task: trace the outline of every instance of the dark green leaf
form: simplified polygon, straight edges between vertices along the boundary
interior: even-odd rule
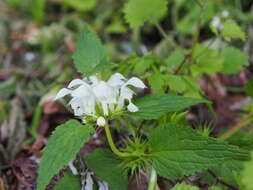
[[[65,171],[63,178],[60,179],[60,180],[55,186],[53,190],[80,190],[81,188],[81,180],[79,176],[74,176],[71,172],[67,171],[66,173]]]
[[[93,32],[88,29],[85,29],[81,34],[78,41],[77,48],[74,54],[73,55],[73,59],[75,64],[78,71],[84,74],[92,74],[92,73],[100,71],[108,66],[108,60],[107,62],[106,52],[101,42],[98,38]]]
[[[247,95],[253,97],[253,77],[249,80],[248,81],[245,86],[244,89]]]
[[[198,133],[191,128],[185,126],[170,125],[166,126],[157,128],[152,131],[149,136],[149,142],[152,149],[152,156],[153,166],[156,170],[160,176],[167,178],[172,179],[180,178],[186,175],[191,175],[195,173],[212,167],[230,160],[248,160],[249,156],[248,151],[242,150],[235,146],[231,146],[226,143],[213,138],[203,136]]]
[[[77,154],[82,146],[86,143],[88,139],[94,132],[93,127],[85,125],[80,124],[77,120],[71,120],[57,127],[50,138],[49,141],[44,150],[43,156],[40,165],[38,173],[38,178],[37,182],[38,184],[38,190],[44,190],[54,175],[58,173],[60,169],[67,165],[71,160],[75,159],[76,154]]]
[[[120,166],[121,160],[120,160],[114,156],[111,152],[101,149],[96,149],[95,151],[85,157],[85,160],[89,168],[91,168],[95,173],[95,174],[103,180],[107,182],[109,186],[112,190],[125,190],[127,189],[128,181],[126,173],[123,170]]]
[[[163,94],[153,94],[155,95],[146,96],[140,99],[136,102],[137,107],[138,106],[139,110],[138,112],[130,113],[131,114],[139,117],[145,119],[156,119],[170,112],[175,112],[180,111],[186,108],[199,103],[208,103],[208,101],[204,100],[195,99],[186,97],[173,95]]]

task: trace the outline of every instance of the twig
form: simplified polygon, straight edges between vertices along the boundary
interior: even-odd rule
[[[175,75],[179,73],[181,69],[184,65],[187,59],[191,58],[190,57],[189,55],[185,55],[184,58],[180,63],[178,67],[175,71],[174,73]]]
[[[169,37],[159,23],[155,22],[157,23],[155,25],[158,30],[165,39],[175,48],[180,48],[178,46],[174,41],[174,40]]]

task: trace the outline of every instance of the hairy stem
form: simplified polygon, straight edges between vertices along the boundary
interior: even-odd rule
[[[152,169],[149,182],[148,189],[149,190],[156,190],[157,182],[157,174],[154,168],[152,166]]]
[[[122,151],[118,150],[113,141],[112,136],[108,125],[107,123],[104,127],[105,129],[107,140],[110,147],[113,153],[120,157],[126,157],[131,156],[127,153],[121,152]]]

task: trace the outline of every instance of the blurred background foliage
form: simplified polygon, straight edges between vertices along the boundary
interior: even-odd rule
[[[193,76],[178,76],[171,74],[163,74],[167,71],[174,72],[178,65],[184,58],[182,51],[186,53],[193,43],[193,39],[198,27],[200,28],[199,43],[204,44],[216,39],[219,48],[223,48],[224,42],[219,41],[220,38],[214,38],[214,34],[210,25],[211,20],[225,10],[229,12],[229,17],[234,20],[246,33],[246,41],[238,40],[230,41],[233,46],[243,50],[249,57],[249,63],[246,74],[235,74],[239,69],[223,71],[231,76],[226,80],[233,79],[235,85],[220,88],[220,84],[216,84],[217,91],[222,93],[224,89],[231,93],[242,93],[252,97],[253,81],[247,79],[252,78],[253,27],[253,0],[208,0],[200,25],[198,26],[198,21],[201,11],[198,4],[201,0],[169,0],[164,14],[160,15],[159,11],[152,13],[159,18],[158,24],[152,20],[144,23],[124,14],[137,5],[130,6],[131,1],[115,0],[0,0],[0,122],[1,126],[0,135],[1,142],[0,149],[5,156],[4,160],[12,159],[19,151],[19,147],[32,144],[39,136],[47,137],[55,126],[67,120],[67,117],[74,117],[68,112],[63,112],[63,108],[53,102],[54,94],[71,79],[80,76],[76,71],[71,58],[74,51],[78,36],[85,27],[91,27],[101,39],[113,64],[113,70],[126,75],[138,75],[147,82],[154,92],[163,92],[169,88],[177,93],[192,97],[202,97],[203,95],[200,89],[198,71],[204,72],[203,68],[193,68]],[[253,101],[249,98],[243,98],[243,102],[240,106],[240,114],[247,113],[253,113]],[[211,75],[217,72],[219,68],[212,67],[206,74]],[[224,51],[230,58],[235,50]],[[201,121],[204,113],[200,111],[198,117]],[[151,5],[147,3],[142,5],[144,10]],[[235,76],[243,78],[243,82],[238,82]],[[12,125],[13,131],[4,131]],[[151,13],[142,11],[143,17]],[[16,128],[20,128],[17,134],[13,132]],[[208,90],[210,94],[211,99],[216,100]],[[16,137],[11,143],[10,137]],[[21,114],[14,114],[17,109]],[[210,60],[210,57],[204,57],[205,60]],[[129,25],[129,20],[135,24]],[[197,46],[200,51],[203,46]],[[227,118],[234,118],[233,114]],[[109,76],[111,71],[105,74]],[[8,151],[5,150],[8,143]]]

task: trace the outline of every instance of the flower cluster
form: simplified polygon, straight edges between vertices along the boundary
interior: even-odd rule
[[[227,21],[227,20],[229,17],[229,12],[225,10],[223,11],[218,15],[214,17],[213,18],[210,24],[210,26],[216,30],[218,30],[218,31],[222,29],[225,21]]]
[[[69,94],[72,98],[69,103],[71,107],[74,111],[74,116],[82,116],[85,122],[85,117],[90,116],[97,119],[97,123],[100,127],[106,124],[104,117],[106,117],[111,113],[122,110],[124,107],[126,99],[128,103],[127,107],[128,111],[133,112],[138,111],[138,107],[132,103],[132,99],[134,92],[128,87],[131,86],[138,88],[146,88],[145,84],[139,79],[137,77],[133,77],[128,80],[118,72],[110,77],[108,81],[104,81],[100,80],[95,76],[91,76],[83,80],[79,79],[75,79],[71,81],[67,88],[64,88],[59,91],[54,99],[56,100],[65,96]],[[100,114],[99,110],[102,110]]]

